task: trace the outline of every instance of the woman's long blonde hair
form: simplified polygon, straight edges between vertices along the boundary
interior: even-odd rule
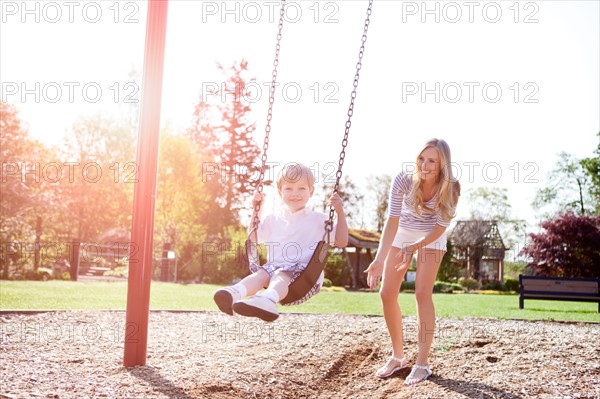
[[[453,175],[451,164],[451,154],[449,146],[443,139],[430,139],[425,144],[416,159],[416,171],[413,175],[411,193],[412,198],[414,198],[415,210],[419,215],[422,210],[432,210],[426,206],[423,200],[423,195],[421,185],[421,166],[418,160],[423,151],[428,148],[435,148],[439,154],[440,166],[440,172],[438,176],[437,187],[438,205],[443,219],[449,221],[456,215],[456,208],[460,194],[460,184]]]

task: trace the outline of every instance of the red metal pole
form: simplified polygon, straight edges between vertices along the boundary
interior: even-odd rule
[[[147,348],[150,289],[152,273],[152,253],[154,222],[155,200],[157,177],[160,116],[168,0],[149,0],[148,6],[143,74],[141,111],[138,132],[137,159],[138,176],[134,191],[132,221],[132,232],[129,263],[124,360],[124,367],[145,365]]]

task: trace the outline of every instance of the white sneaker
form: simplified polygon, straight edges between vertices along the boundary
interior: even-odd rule
[[[251,317],[257,317],[265,321],[275,321],[279,316],[276,303],[267,297],[259,295],[255,295],[244,300],[237,301],[233,305],[233,311],[238,314]]]
[[[232,287],[226,287],[220,289],[216,291],[213,297],[215,302],[221,311],[230,315],[233,315],[232,304],[242,298],[237,290]]]

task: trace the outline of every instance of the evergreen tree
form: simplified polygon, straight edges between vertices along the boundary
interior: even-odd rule
[[[217,64],[225,77],[225,81],[220,88],[210,93],[203,93],[199,102],[195,108],[192,125],[190,129],[190,136],[210,158],[202,164],[202,181],[211,197],[210,203],[213,208],[209,213],[211,219],[209,225],[212,234],[221,234],[226,226],[239,225],[239,211],[245,204],[250,193],[252,193],[256,182],[251,179],[259,167],[256,161],[260,151],[253,139],[256,124],[250,121],[250,105],[247,99],[253,97],[248,83],[254,80],[247,77],[248,69],[248,62],[243,60],[227,68]]]

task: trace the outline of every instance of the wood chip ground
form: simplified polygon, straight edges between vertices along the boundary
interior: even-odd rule
[[[410,369],[403,369],[390,379],[382,380],[374,376],[375,369],[383,365],[390,353],[389,340],[383,317],[283,313],[274,323],[211,312],[154,312],[150,313],[147,365],[127,369],[122,366],[125,336],[131,329],[125,330],[125,312],[72,311],[28,314],[0,314],[0,398],[10,399],[25,398],[180,398],[238,398],[484,398],[575,398],[600,399],[600,324],[484,319],[438,319],[430,363],[434,373],[430,379],[414,387],[404,387],[403,382]],[[416,355],[416,319],[407,316],[404,320],[405,351],[412,365]]]

